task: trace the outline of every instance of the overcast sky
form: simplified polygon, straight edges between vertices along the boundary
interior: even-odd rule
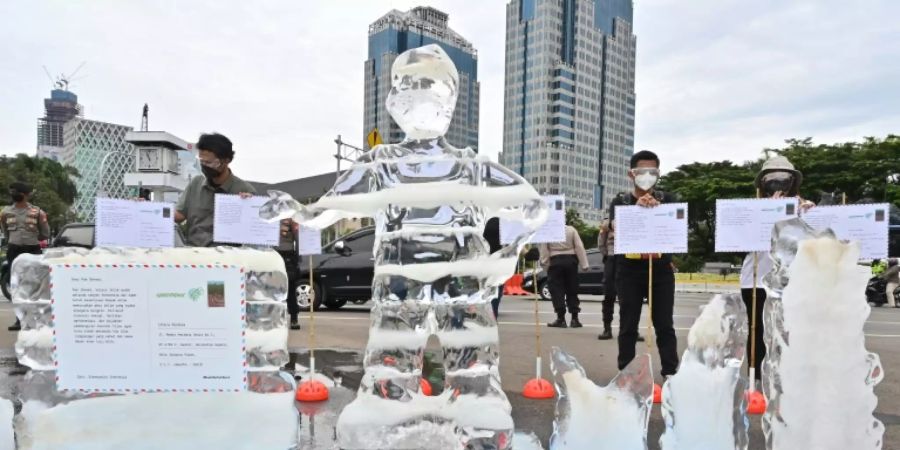
[[[142,104],[150,103],[150,129],[168,131],[191,142],[202,132],[217,130],[231,137],[237,150],[234,171],[243,178],[272,182],[334,170],[334,138],[340,133],[346,141],[362,144],[363,66],[367,51],[367,26],[389,10],[429,4],[450,14],[450,26],[472,42],[478,50],[481,91],[480,150],[493,157],[502,147],[505,0],[323,0],[319,1],[163,0],[0,1],[0,123],[0,153],[35,153],[37,118],[43,115],[43,101],[52,87],[41,66],[46,65],[52,74],[69,73],[86,60],[72,87],[89,118],[139,127]],[[753,160],[763,148],[778,146],[787,138],[812,136],[817,142],[836,142],[900,132],[900,0],[637,0],[635,7],[635,31],[638,39],[636,147],[653,149],[662,156],[664,169],[696,160]]]

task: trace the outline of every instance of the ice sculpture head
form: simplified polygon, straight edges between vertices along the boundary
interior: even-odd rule
[[[458,95],[458,71],[448,55],[436,43],[409,50],[398,56],[392,67],[392,88],[387,99],[387,108],[394,120],[406,134],[408,139],[433,139],[444,135],[449,128]]]

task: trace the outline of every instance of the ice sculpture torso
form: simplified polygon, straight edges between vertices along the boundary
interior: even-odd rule
[[[400,54],[392,67],[393,86],[386,104],[393,118],[407,135],[400,144],[378,146],[365,154],[338,179],[333,189],[311,207],[304,207],[286,195],[272,192],[272,200],[260,210],[263,217],[271,219],[293,217],[307,226],[320,228],[346,217],[374,216],[376,227],[372,322],[364,363],[365,371],[357,399],[343,410],[337,426],[341,448],[504,449],[510,445],[513,427],[509,404],[500,385],[498,330],[488,302],[514,270],[519,249],[546,217],[546,206],[535,190],[520,176],[469,149],[456,149],[444,139],[456,102],[458,74],[450,59],[439,46],[429,45]],[[443,393],[434,397],[425,396],[420,389],[424,349],[429,336],[436,335],[442,344],[445,374]],[[528,231],[515,239],[513,244],[492,254],[482,234],[486,219],[496,216],[521,220]]]

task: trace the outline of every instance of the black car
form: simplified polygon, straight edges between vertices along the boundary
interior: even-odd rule
[[[600,295],[604,294],[604,256],[596,249],[591,249],[586,252],[589,265],[588,271],[579,271],[578,277],[579,281],[579,294]],[[542,300],[550,300],[550,296],[549,287],[547,281],[547,273],[538,266],[536,275],[539,294]],[[524,273],[523,289],[530,292],[535,292],[534,285],[534,270],[526,270]]]
[[[49,247],[77,247],[91,249],[95,247],[95,226],[91,223],[74,223],[65,225],[51,242]],[[0,287],[4,296],[10,300],[10,268],[8,262],[4,259],[0,265]],[[175,227],[175,239],[174,246],[181,247],[185,245],[183,236],[179,227]]]
[[[375,231],[374,227],[365,227],[339,238],[323,247],[321,255],[313,256],[313,278],[316,308],[339,309],[348,302],[363,304],[371,298],[371,292],[374,275],[374,255]],[[298,292],[308,292],[310,280],[309,267],[310,257],[301,257],[299,267]]]

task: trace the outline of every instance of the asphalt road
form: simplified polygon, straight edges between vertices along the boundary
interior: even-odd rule
[[[501,305],[500,323],[501,331],[501,373],[503,384],[513,406],[513,414],[517,430],[536,432],[546,447],[551,433],[556,400],[528,400],[521,396],[521,388],[526,381],[534,376],[535,346],[534,301],[525,297],[505,297]],[[575,356],[584,367],[589,377],[603,386],[617,373],[615,361],[617,350],[615,341],[598,341],[596,337],[602,325],[599,297],[586,296],[581,317],[585,327],[581,329],[550,329],[543,325],[554,317],[550,302],[539,302],[545,378],[549,376],[548,358],[550,346],[558,346]],[[886,374],[884,381],[876,387],[879,403],[875,414],[886,424],[885,449],[900,450],[900,309],[874,308],[865,328],[867,349],[879,354]],[[361,352],[366,344],[369,322],[368,306],[346,306],[338,311],[316,312],[316,340],[319,348]],[[676,300],[675,323],[681,354],[687,332],[699,310],[699,306],[706,303],[712,294],[679,293]],[[664,425],[657,405],[652,413],[648,440],[651,449],[655,449]],[[290,347],[300,351],[308,346],[308,319],[305,315],[301,323],[304,329],[290,333]],[[764,449],[759,417],[751,417],[751,449]],[[0,328],[0,351],[11,352],[15,335]],[[12,322],[12,311],[9,303],[0,303],[0,325]],[[658,355],[653,352],[654,370],[658,379]],[[351,354],[352,364],[359,364],[362,356]]]

